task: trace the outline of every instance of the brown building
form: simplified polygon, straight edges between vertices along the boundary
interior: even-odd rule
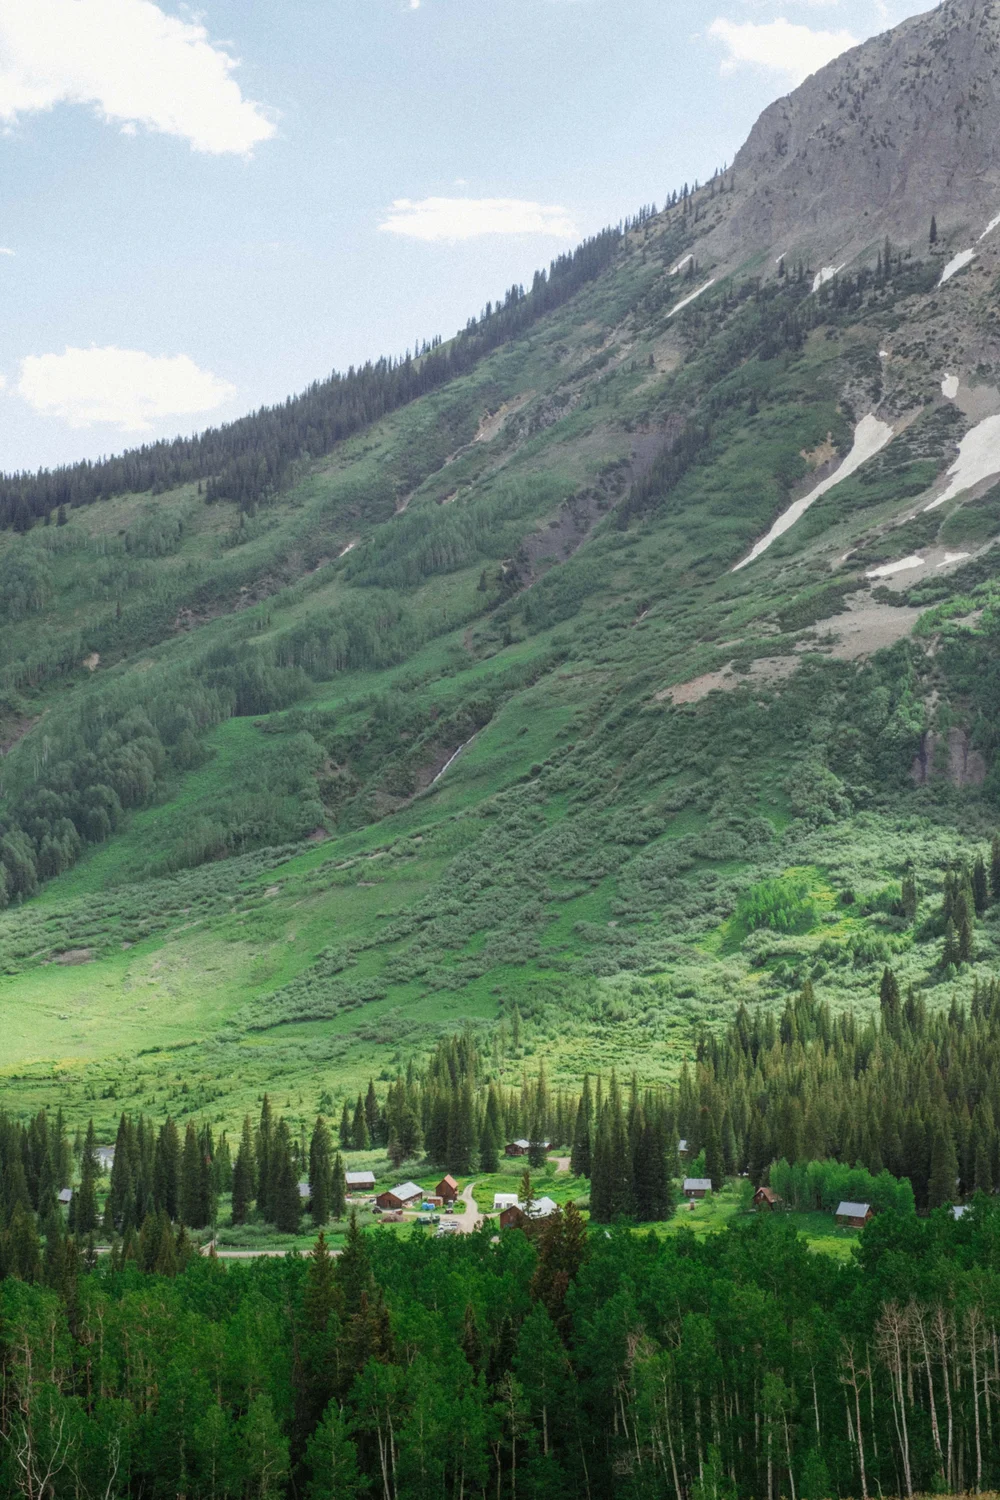
[[[423,1191],[416,1183],[408,1182],[379,1194],[376,1199],[377,1206],[384,1210],[397,1210],[416,1207],[425,1200]]]
[[[758,1210],[773,1210],[780,1201],[779,1197],[768,1186],[762,1186],[754,1193],[753,1207]]]
[[[843,1201],[839,1204],[835,1217],[838,1224],[861,1228],[875,1215],[869,1203]]]
[[[703,1199],[711,1193],[712,1187],[711,1178],[685,1178],[683,1184],[683,1194],[690,1199]]]
[[[459,1189],[456,1181],[449,1173],[437,1184],[436,1195],[442,1203],[454,1203],[459,1195]]]

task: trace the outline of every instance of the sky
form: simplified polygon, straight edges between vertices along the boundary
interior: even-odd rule
[[[280,399],[331,372],[453,332],[483,305],[585,237],[730,161],[761,110],[844,49],[930,6],[914,0],[207,0],[196,8],[169,0],[0,0],[0,470],[51,466],[201,429]]]

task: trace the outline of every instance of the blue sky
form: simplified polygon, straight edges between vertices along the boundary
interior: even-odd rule
[[[162,0],[0,0],[0,469],[60,463],[199,428],[283,397],[330,371],[456,328],[488,300],[584,236],[731,159],[761,109],[842,48],[927,7],[911,0],[361,0],[208,0],[197,9]]]

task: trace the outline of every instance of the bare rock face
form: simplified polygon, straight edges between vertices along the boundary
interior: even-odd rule
[[[942,776],[957,788],[982,786],[986,775],[986,763],[981,753],[972,748],[967,730],[953,726],[946,735],[931,731],[925,732],[920,751],[914,759],[910,774],[916,786],[926,785],[934,775]]]
[[[1000,210],[1000,0],[945,0],[937,9],[912,19],[837,58],[763,113],[735,160],[735,186],[722,221],[709,240],[719,258],[768,246],[791,255],[799,246],[844,262],[887,234],[901,244],[926,242],[932,213],[942,234],[968,226],[970,244]]]

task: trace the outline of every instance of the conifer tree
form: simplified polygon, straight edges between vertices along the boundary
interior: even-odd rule
[[[702,1134],[706,1173],[711,1180],[713,1192],[720,1191],[725,1181],[725,1169],[719,1128],[714,1115],[706,1106],[702,1108]]]
[[[176,1124],[169,1115],[160,1130],[155,1149],[153,1176],[153,1204],[156,1209],[163,1209],[170,1220],[176,1220],[179,1212],[179,1189],[181,1146]]]
[[[989,882],[983,857],[980,853],[975,860],[972,873],[972,890],[975,912],[976,916],[981,917],[987,909],[989,904]]]
[[[499,1171],[499,1143],[495,1135],[491,1119],[487,1113],[480,1139],[480,1169],[487,1173],[493,1173]]]
[[[302,1206],[297,1177],[293,1162],[291,1136],[286,1122],[280,1118],[274,1131],[272,1142],[272,1159],[271,1168],[273,1180],[271,1219],[279,1230],[285,1233],[297,1233],[299,1228]]]
[[[98,1217],[98,1207],[96,1189],[98,1167],[96,1153],[96,1140],[92,1118],[88,1126],[81,1156],[79,1187],[73,1197],[71,1206],[73,1211],[71,1227],[78,1236],[85,1236],[97,1229]]]
[[[272,1157],[274,1128],[273,1116],[269,1096],[265,1093],[263,1097],[260,1117],[255,1144],[256,1173],[257,1183],[257,1207],[262,1217],[269,1222],[274,1220],[273,1202],[274,1176]]]
[[[360,1093],[357,1098],[351,1129],[351,1144],[354,1150],[367,1150],[371,1144],[363,1099]]]
[[[929,235],[929,244],[932,248],[937,244],[938,238],[938,232],[936,220],[936,215],[932,214]]]
[[[365,1101],[365,1116],[370,1142],[375,1145],[380,1142],[384,1143],[382,1136],[382,1124],[381,1113],[373,1082],[370,1078]]]
[[[351,1115],[347,1101],[345,1099],[342,1112],[338,1135],[340,1147],[344,1151],[352,1149],[353,1139]]]
[[[190,1228],[203,1228],[207,1222],[205,1214],[206,1206],[203,1199],[203,1162],[201,1149],[193,1121],[189,1121],[186,1127],[184,1145],[181,1162],[179,1215],[180,1221]]]
[[[571,1171],[575,1176],[591,1177],[593,1114],[593,1106],[589,1075],[585,1075],[578,1105],[574,1130],[571,1155]]]
[[[342,1155],[338,1151],[333,1158],[331,1174],[330,1217],[337,1221],[342,1221],[346,1215],[346,1182],[344,1165]]]
[[[332,1141],[325,1121],[321,1115],[317,1118],[312,1134],[309,1153],[309,1179],[311,1203],[311,1215],[315,1226],[323,1226],[332,1214]]]
[[[255,1193],[255,1183],[253,1135],[249,1116],[245,1116],[241,1139],[233,1171],[232,1196],[232,1223],[241,1224],[246,1222]]]
[[[950,1133],[940,1124],[934,1134],[927,1194],[928,1206],[932,1209],[954,1201],[956,1194],[956,1184],[958,1173],[958,1163]]]

